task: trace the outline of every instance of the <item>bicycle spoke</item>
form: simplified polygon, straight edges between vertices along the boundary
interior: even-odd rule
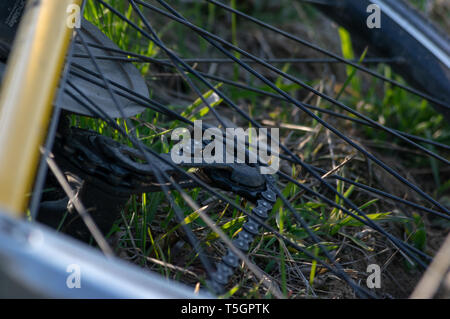
[[[240,210],[249,216],[252,216],[241,208],[231,201],[223,197],[218,193],[214,191],[209,187],[205,184],[204,183],[203,187],[210,192],[216,196],[219,196],[229,204]],[[334,272],[345,280],[350,282],[348,283],[357,291],[361,290],[361,288],[352,282],[340,269],[336,271],[332,267],[330,270]],[[280,234],[275,234],[278,236],[282,239],[288,243],[290,243],[289,242],[286,237],[285,237]],[[314,234],[314,240],[318,243],[320,243],[320,240]],[[327,251],[326,250],[323,246],[319,244],[319,245],[325,253]],[[260,223],[264,228],[265,224],[266,223],[260,222]],[[299,250],[305,253],[306,252],[303,248]],[[193,207],[194,209],[198,209],[198,207]],[[300,248],[296,245],[297,249],[299,249]],[[328,267],[329,267],[327,264],[323,264]],[[198,180],[196,180],[196,182],[201,182]],[[89,99],[86,96],[85,99]],[[78,102],[82,102],[79,99]],[[83,94],[81,93],[83,92],[78,92],[79,93]],[[184,171],[180,171],[183,172],[186,174]]]
[[[290,80],[308,89],[317,95],[350,112],[378,127],[398,137],[428,154],[446,163],[450,163],[449,161],[439,156],[417,144],[387,128],[368,118],[339,102],[319,92],[306,84],[252,55],[247,52],[240,49],[228,42],[200,28],[195,26],[187,21],[165,12],[147,3],[137,0],[136,2],[143,5],[148,8],[171,18],[171,19],[181,23],[198,32],[208,37],[208,41],[222,52],[275,91],[287,99],[292,103],[345,141],[356,149],[364,154],[373,161],[388,172],[397,179],[412,189],[422,197],[440,209],[448,214],[448,210],[418,187],[408,181],[373,155],[362,148],[336,129],[305,108],[301,102],[295,100],[286,93],[278,88],[271,82],[223,48],[212,42],[215,41],[225,44],[241,54],[260,62],[260,64]],[[234,104],[216,89],[210,87],[230,105]],[[123,16],[121,17],[138,30],[141,29]],[[109,6],[110,10],[117,14],[114,9]],[[102,0],[98,0],[103,4],[108,7]],[[235,110],[242,114],[238,109]],[[144,35],[144,31],[140,30]]]
[[[265,28],[275,32],[289,39],[313,49],[328,56],[336,59],[357,69],[362,71],[391,84],[423,98],[429,101],[437,104],[448,109],[450,108],[450,106],[446,103],[426,94],[415,89],[404,85],[394,80],[388,78],[378,73],[356,63],[345,59],[331,52],[311,43],[268,24],[253,17],[249,16],[244,13],[230,7],[215,0],[204,0],[207,2],[212,3],[226,10],[253,22]]]
[[[122,212],[122,221],[116,220],[120,227],[126,226],[130,250],[139,261],[162,260],[158,265],[164,267],[166,274],[187,274],[217,294],[228,284],[221,281],[219,289],[215,284],[223,266],[233,271],[245,265],[253,275],[248,276],[241,270],[243,280],[253,279],[253,291],[268,293],[277,298],[289,297],[286,278],[275,277],[293,275],[314,296],[327,293],[313,288],[316,264],[346,285],[360,298],[378,298],[380,293],[365,288],[347,269],[354,259],[342,258],[341,249],[346,246],[369,257],[364,250],[373,252],[374,257],[392,251],[386,266],[397,253],[413,267],[424,270],[431,261],[430,250],[420,250],[407,229],[404,238],[383,224],[395,218],[414,225],[413,214],[450,221],[450,212],[445,203],[439,202],[440,191],[430,192],[428,185],[413,183],[416,173],[404,175],[401,165],[393,164],[378,150],[390,148],[391,153],[412,156],[418,161],[430,160],[431,167],[420,171],[436,176],[450,167],[446,134],[430,134],[421,129],[404,132],[391,123],[362,112],[360,104],[353,107],[340,101],[340,94],[333,93],[340,84],[334,78],[335,68],[351,70],[341,92],[358,71],[448,109],[449,105],[438,98],[385,76],[369,68],[373,64],[401,65],[409,63],[401,56],[374,57],[347,59],[294,34],[283,30],[217,0],[208,0],[198,5],[233,17],[233,30],[237,18],[315,53],[311,56],[296,55],[294,50],[272,52],[264,35],[256,37],[261,50],[254,54],[251,45],[238,46],[234,30],[224,34],[207,31],[216,27],[209,21],[205,29],[175,4],[160,0],[154,4],[144,0],[111,1],[107,0],[88,0],[83,2],[83,13],[88,2],[86,18],[105,30],[111,41],[92,41],[86,24],[76,31],[65,72],[60,84],[60,92],[83,111],[78,112],[100,120],[86,131],[84,118],[75,116],[67,129],[74,135],[89,132],[85,147],[97,145],[99,159],[93,165],[89,156],[73,156],[73,162],[86,180],[113,181],[110,188],[119,194],[128,184],[132,194],[142,194],[142,217],[133,206],[133,218]],[[271,175],[260,174],[263,187],[250,196],[238,176],[236,184],[219,185],[212,176],[224,168],[217,166],[177,165],[165,154],[173,141],[166,139],[176,126],[195,128],[198,118],[206,120],[201,133],[217,125],[224,139],[229,122],[261,130],[279,126],[284,134],[279,143],[272,134],[267,134],[267,145],[276,140],[277,151],[266,145],[269,156],[278,157],[284,166]],[[64,137],[57,121],[63,114],[58,100],[31,204],[32,216],[38,211],[47,171],[45,159],[49,158],[54,173],[72,199],[76,194],[67,190],[63,170],[56,167],[71,155],[70,140],[76,144],[78,140]],[[170,260],[166,262],[166,251],[160,247],[180,227],[182,236],[180,242],[190,244],[189,251],[182,258],[186,268],[178,266],[171,247],[166,248]],[[363,249],[350,232],[337,228],[349,219],[354,230],[365,227],[376,236],[376,243]],[[133,68],[149,91],[134,89],[108,69],[121,67]],[[334,73],[314,85],[303,80],[302,65],[308,72],[319,67]],[[258,266],[261,252],[273,254],[274,244],[280,250],[278,270],[269,265],[262,271]],[[177,226],[161,235],[166,226],[157,229],[157,238],[152,234],[150,218],[161,212],[167,213],[164,224],[176,222]],[[127,171],[126,161],[107,153],[96,138],[117,143],[117,151],[137,166]],[[187,31],[201,49],[186,54],[183,41],[177,42],[182,33],[172,31],[174,26]],[[359,132],[360,128],[393,139],[374,142]],[[288,107],[293,119],[284,113],[278,118],[267,111],[269,103],[275,109]],[[246,159],[259,144],[249,136],[244,142]],[[91,233],[101,248],[111,253],[100,232],[98,228]],[[148,218],[146,197],[155,192],[156,205]],[[269,165],[258,152],[255,162],[247,167],[258,169]],[[386,176],[403,187],[391,192],[382,180]],[[313,261],[309,282],[297,264],[305,264]],[[128,118],[125,111],[129,104],[145,112]],[[335,5],[329,0],[300,0],[305,3]],[[231,254],[238,259],[234,266],[222,261]],[[297,271],[286,274],[285,263],[293,264]],[[210,215],[210,205],[225,208]],[[265,199],[267,212],[260,215],[258,211]],[[99,100],[87,90],[91,87],[102,96]],[[55,157],[48,158],[55,138]],[[77,202],[79,212],[86,212],[82,202]],[[247,228],[251,221],[258,232],[254,233]],[[137,205],[134,197],[132,203],[122,204],[122,208]],[[163,196],[165,204],[158,207],[159,196]],[[244,247],[238,243],[243,238],[249,241]],[[205,274],[193,270],[198,264]],[[259,112],[267,112],[271,117],[261,117]],[[235,174],[235,170],[227,168],[226,174]],[[138,173],[138,167],[145,167],[145,173]],[[156,25],[167,22],[162,30]],[[342,247],[334,244],[338,237]],[[251,255],[254,246],[259,253]],[[144,231],[142,239],[136,236]]]
[[[429,212],[438,216],[448,219],[448,216],[438,212],[416,204],[412,202],[408,201],[379,190],[357,182],[341,177],[337,175],[333,175],[329,178],[337,178],[344,181],[365,189],[369,191],[395,200],[419,209],[423,211]],[[162,113],[170,116],[174,116],[170,109],[167,108],[162,105],[159,105],[160,108],[150,108]],[[413,137],[419,139],[424,142],[445,148],[449,147],[446,145],[440,144],[430,140],[423,140],[419,137],[415,136]],[[179,120],[184,121],[188,124],[192,125],[194,124],[187,119],[182,117],[175,117]],[[309,105],[307,105],[309,108],[325,112],[326,110]],[[136,102],[135,97],[134,98],[130,95],[126,95],[120,92],[117,93],[120,94],[131,99],[131,100]],[[285,156],[282,158],[291,162],[294,163],[296,162],[289,157]],[[110,82],[114,86],[120,87],[120,85],[113,81]],[[151,107],[146,104],[140,102],[143,107]],[[324,172],[324,169],[314,168],[319,171]],[[346,117],[350,120],[358,120],[356,119],[350,118]],[[97,82],[94,82],[96,85],[102,85]],[[264,93],[271,94],[264,91],[260,93]],[[86,71],[89,70],[82,68]],[[144,101],[144,97],[139,97],[142,98]],[[164,107],[163,111],[160,110]],[[78,66],[75,63],[74,66]],[[91,74],[95,75],[95,73],[91,73]],[[245,88],[250,89],[246,86]],[[175,113],[175,115],[179,115]]]
[[[271,59],[261,59],[268,63],[279,63],[283,64],[288,63],[327,63],[331,64],[336,63],[342,63],[342,62],[330,59],[310,58],[273,58]],[[222,64],[227,64],[234,63],[234,61],[223,58],[180,58],[186,63],[205,63],[209,64],[213,63]],[[123,56],[98,55],[94,57],[98,60],[107,60],[125,62],[153,63],[145,58],[143,59],[136,58],[134,59]],[[372,63],[376,64],[381,63],[400,63],[396,58],[367,58],[362,61],[362,63]],[[154,59],[154,63],[170,63],[170,60],[166,59]],[[75,54],[74,58],[89,58],[89,56],[82,54]],[[240,59],[246,63],[258,63],[250,59]],[[107,50],[109,48],[102,46],[98,46],[99,48]],[[137,55],[129,51],[127,55]],[[352,60],[357,64],[358,60]]]
[[[234,81],[221,77],[201,72],[198,72],[201,76],[242,89],[246,91],[251,91],[266,96],[285,101],[289,101],[287,99],[279,95],[256,88]],[[109,49],[116,51],[120,51],[126,55],[138,57],[138,59],[134,60],[126,59],[127,61],[155,63],[172,68],[175,68],[168,60],[151,58],[131,52],[112,49],[93,44],[89,44],[94,47],[108,50]],[[333,111],[308,104],[303,103],[305,107],[309,108],[309,109],[318,111],[351,121],[360,124],[378,129],[381,129],[366,121],[344,115]],[[403,136],[404,137],[438,147],[443,149],[450,150],[450,146],[428,139],[396,130],[392,128],[388,128]],[[246,59],[240,59],[247,63],[252,62]],[[189,59],[183,59],[184,62],[192,61]],[[194,59],[196,62],[198,59]]]
[[[252,124],[255,124],[253,121]],[[222,94],[221,97],[223,97]],[[216,92],[217,94],[217,91]],[[225,98],[224,97],[224,99],[225,99]],[[227,100],[227,102],[228,102],[228,101]],[[259,127],[259,126],[258,125],[258,127]],[[394,239],[394,241],[395,241],[395,240]]]
[[[154,168],[153,171],[158,181],[162,185],[162,189],[175,212],[178,219],[185,231],[191,244],[197,251],[202,262],[208,273],[211,273],[213,268],[208,259],[207,259],[199,242],[188,226],[184,225],[183,221],[184,217],[179,207],[175,202],[169,191],[165,185],[165,181],[170,181],[168,176],[163,172],[159,172],[157,168]],[[91,57],[91,61],[95,67],[96,71],[101,75],[105,85],[115,105],[119,111],[123,113],[122,107],[118,102],[108,80],[104,76],[96,62],[89,48],[86,44],[82,35],[78,33],[78,36],[82,43],[85,50]],[[115,125],[114,121],[104,114],[103,113],[103,118],[110,120],[111,125],[116,127],[116,129],[120,129],[142,153],[149,164],[151,160],[145,152],[142,143],[125,132],[124,133],[120,127]],[[78,90],[78,94],[82,94],[82,92]],[[133,128],[131,122],[129,126]]]
[[[246,91],[250,91],[269,97],[285,101],[289,101],[287,99],[279,95],[246,85],[235,81],[229,80],[225,78],[212,75],[201,72],[198,73],[206,78],[235,87],[240,88]],[[333,111],[308,104],[304,103],[302,104],[309,109],[314,110],[357,123],[377,129],[379,128],[363,120],[347,116]],[[410,139],[414,140],[438,147],[443,149],[450,150],[450,146],[428,139],[418,136],[410,134],[390,128],[388,128]],[[135,61],[147,60],[150,63],[156,63],[173,68],[174,66],[168,62],[170,60],[164,60],[151,58],[129,52],[128,55],[140,56],[140,59]],[[92,75],[97,76],[94,72],[91,72],[74,62],[74,66],[84,71],[88,72]],[[130,95],[126,95],[122,92],[117,94],[119,94],[137,103],[135,96]],[[120,87],[120,85],[113,81],[110,82],[115,86]],[[95,83],[100,87],[104,88],[101,83]],[[103,48],[105,47],[91,45],[99,48]],[[89,81],[93,82],[91,79],[83,78]],[[146,104],[139,103],[143,106],[146,106]],[[169,109],[165,108],[165,111],[170,111]],[[123,89],[126,90],[130,93],[129,89]],[[162,114],[167,114],[166,112],[162,112]],[[140,99],[144,99],[141,95]],[[184,59],[185,63],[188,60]]]
[[[253,123],[251,124],[255,124],[256,123],[247,117],[246,118],[248,119]],[[141,29],[140,31],[145,35],[145,34],[144,31],[143,33]],[[222,96],[225,100],[226,98],[225,96],[224,98],[221,94],[221,98]],[[138,29],[135,25],[134,27],[139,30],[139,27]],[[324,182],[327,186],[327,183],[323,181],[321,182]],[[341,196],[343,195],[339,194],[338,193],[338,197],[339,195]],[[216,91],[216,93],[220,94],[219,93],[219,92]],[[315,175],[315,177],[320,179],[320,177],[316,177]],[[357,211],[357,208],[356,207],[352,207],[352,208],[356,208]],[[257,125],[255,125],[258,127],[261,127]],[[227,103],[229,103],[230,104],[228,100]],[[123,15],[122,18],[124,18]],[[240,114],[242,114],[241,111]],[[343,200],[346,201],[346,199]],[[353,205],[351,204],[350,204],[351,206]],[[336,192],[334,189],[333,190]],[[347,203],[348,205],[348,200]],[[358,213],[360,213],[359,211]],[[304,166],[304,163],[303,164]]]
[[[246,85],[244,84],[221,77],[201,72],[198,72],[201,76],[245,90],[254,92],[277,99],[288,101],[287,99],[282,96]],[[93,47],[102,49],[113,52],[121,53],[128,56],[132,56],[138,58],[134,60],[126,58],[125,61],[156,63],[167,67],[174,68],[174,67],[168,60],[152,58],[128,51],[119,50],[93,44],[87,44]],[[351,117],[332,111],[314,106],[304,103],[307,108],[325,113],[357,123],[372,127],[377,129],[381,128],[366,121]],[[418,141],[445,149],[450,150],[450,146],[417,136],[390,128],[389,129],[409,139]],[[192,62],[199,63],[199,59],[182,59],[185,63]],[[257,62],[247,59],[242,59],[240,60],[246,63]],[[228,59],[219,59],[219,61],[228,61],[235,62]],[[85,57],[85,55],[75,55],[78,57],[82,56]],[[272,60],[263,60],[266,62],[270,62]]]
[[[278,88],[272,83],[241,60],[237,58],[218,44],[213,42],[216,41],[229,47],[239,53],[252,59],[268,69],[299,85],[320,97],[349,112],[379,128],[399,138],[424,152],[429,155],[447,164],[450,164],[448,160],[415,143],[407,138],[384,126],[378,123],[338,101],[320,92],[296,78],[278,69],[255,56],[212,34],[203,29],[196,26],[189,22],[174,15],[165,12],[151,5],[140,0],[135,0],[146,7],[170,18],[192,29],[227,56],[264,83],[270,87],[276,92],[285,98],[290,102],[304,111],[310,116],[317,120],[316,116],[306,110],[303,105]],[[326,124],[319,120],[319,122],[332,131],[335,131]],[[138,30],[141,29],[133,24],[131,25]],[[381,162],[375,159],[374,162],[380,164]],[[397,174],[396,178],[403,179]],[[336,134],[344,139],[341,134]],[[129,20],[122,16],[125,19],[130,23]],[[193,74],[198,77],[198,73]],[[352,146],[358,149],[354,144]],[[204,38],[209,37],[211,40]],[[432,200],[430,197],[428,200]]]

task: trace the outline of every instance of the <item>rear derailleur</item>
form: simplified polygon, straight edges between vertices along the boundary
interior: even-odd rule
[[[131,195],[161,191],[162,184],[157,175],[163,173],[169,176],[182,188],[192,188],[198,186],[197,182],[193,180],[192,176],[213,187],[238,194],[251,201],[256,202],[260,193],[267,189],[266,178],[260,174],[258,167],[245,164],[208,164],[204,163],[196,164],[175,164],[171,158],[170,154],[157,154],[144,149],[145,154],[139,150],[122,144],[110,138],[101,135],[94,131],[65,127],[57,136],[53,149],[54,159],[62,170],[72,187],[76,192],[76,196],[84,205],[104,235],[111,229]],[[60,190],[56,192],[44,193],[38,215],[38,221],[56,228],[65,233],[86,242],[90,240],[90,233],[70,200]],[[50,176],[47,180],[47,188],[59,189],[56,180]],[[166,179],[163,183],[168,188],[173,190],[173,183]],[[185,173],[188,168],[195,169],[194,173]]]

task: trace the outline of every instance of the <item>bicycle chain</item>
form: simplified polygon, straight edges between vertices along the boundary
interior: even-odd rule
[[[123,154],[139,157],[137,150],[133,149],[101,135],[96,132],[79,129],[71,128],[70,133],[57,139],[54,149],[55,158],[70,171],[74,171],[90,181],[100,183],[102,188],[109,184],[112,190],[116,188],[122,193],[127,192],[134,193],[159,190],[157,186],[151,187],[155,182],[150,165],[159,165],[159,168],[176,175],[175,170],[155,158],[155,162],[149,165],[130,161]],[[210,178],[209,184],[215,187],[238,194],[256,204],[247,218],[236,238],[231,241],[238,249],[247,254],[255,237],[260,234],[260,223],[267,220],[277,198],[274,188],[275,179],[272,175],[256,176],[254,167],[250,170],[246,164],[235,164],[229,167],[233,169],[233,174],[224,174],[225,171],[216,169],[214,164],[202,166],[202,170]],[[239,264],[239,258],[229,247],[226,253],[216,265],[216,270],[208,279],[209,287],[217,294],[222,294],[225,286]],[[246,187],[240,184],[240,176],[250,184],[258,185],[263,182],[264,186],[257,188]],[[236,175],[231,181],[229,175]],[[152,159],[155,157],[149,153]],[[198,177],[202,178],[201,173]]]
[[[277,199],[276,192],[272,189],[274,180],[273,176],[266,176],[266,189],[258,194],[255,207],[251,211],[252,215],[248,216],[236,238],[232,240],[233,245],[246,254],[248,254],[250,247],[256,236],[260,235],[261,226],[260,225],[253,216],[256,216],[261,222],[265,222],[270,217],[268,213],[272,210],[273,206]],[[228,247],[226,255],[223,256],[220,262],[216,264],[216,269],[209,281],[209,285],[215,293],[220,294],[224,293],[224,286],[227,285],[236,268],[239,266],[239,257]]]

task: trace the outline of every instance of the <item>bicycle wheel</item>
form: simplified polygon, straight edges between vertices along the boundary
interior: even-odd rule
[[[361,1],[357,2],[347,1],[342,1],[337,4],[340,10],[335,10],[329,5],[318,5],[322,11],[347,28],[355,31],[354,36],[363,39],[367,39],[376,53],[385,56],[402,56],[405,62],[392,65],[394,70],[401,75],[412,85],[429,96],[436,98],[449,105],[449,93],[450,42],[447,34],[440,30],[413,10],[407,3],[400,1],[383,0],[381,1]],[[382,14],[380,18],[384,23],[378,29],[360,28],[358,19],[351,19],[352,16],[363,16],[371,4],[378,4]],[[447,107],[438,103],[434,105],[449,121],[450,115]]]
[[[367,18],[365,2],[342,1],[336,6],[322,4],[320,8],[348,27],[351,35],[362,34],[369,51],[356,60],[346,30],[339,29],[340,42],[335,40],[336,30],[310,6],[288,2],[297,10],[259,1],[238,8],[212,0],[190,4],[184,2],[91,0],[84,3],[84,17],[98,27],[112,42],[93,37],[86,22],[76,33],[68,80],[60,86],[67,93],[62,108],[89,116],[64,115],[57,130],[53,150],[55,159],[81,200],[91,211],[92,217],[118,253],[166,276],[194,285],[199,284],[215,293],[244,297],[269,295],[279,297],[405,297],[410,293],[438,246],[426,246],[424,236],[430,236],[438,242],[448,230],[449,210],[445,203],[448,171],[448,127],[445,119],[426,106],[433,103],[444,115],[448,110],[448,67],[442,59],[385,13],[382,17],[383,30],[368,30],[365,24]],[[279,127],[281,140],[278,145],[275,131],[257,143],[256,147],[271,144],[268,156],[252,161],[251,148],[243,159],[233,155],[232,163],[201,160],[179,163],[174,162],[175,136],[166,137],[179,127],[193,127],[200,118],[205,124],[200,131],[217,126],[222,137],[226,128],[248,128]],[[45,192],[41,201],[38,180],[34,196],[40,204],[37,218],[87,242],[91,234],[62,191]],[[281,31],[274,20],[267,24],[255,16],[275,12],[298,25],[298,14],[323,28],[322,40],[332,48],[322,48],[306,39],[308,30]],[[382,283],[366,281],[369,264],[382,269]],[[420,24],[423,35],[448,54],[445,37],[432,38]],[[260,169],[273,164],[280,157],[280,167],[273,175],[261,174]],[[423,21],[413,10],[401,7],[406,21]],[[433,182],[425,181],[418,172],[430,164]],[[390,68],[380,62],[390,65],[416,88],[390,75]],[[405,112],[411,103],[423,106],[411,108],[408,119],[395,117],[400,111]],[[400,10],[389,1],[376,1],[398,14]],[[199,143],[204,152],[213,143],[201,137]],[[129,105],[144,113],[129,118]],[[49,175],[46,186],[58,189],[57,182]],[[142,90],[142,79],[146,81],[150,94]],[[252,144],[252,134],[240,140]],[[365,75],[355,75],[354,69],[363,70]],[[335,54],[341,45],[345,56]],[[214,157],[220,151],[217,146],[210,154]],[[349,17],[355,24],[345,24]],[[410,130],[414,123],[420,128]]]

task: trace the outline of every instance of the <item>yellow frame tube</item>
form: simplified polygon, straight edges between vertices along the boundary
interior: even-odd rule
[[[68,26],[69,16],[67,12],[68,6],[72,4],[81,5],[82,0],[29,0],[15,40],[8,62],[0,94],[0,207],[16,216],[22,216],[28,204],[29,199],[28,195],[32,189],[40,156],[40,146],[44,143],[52,111],[53,103],[60,79],[73,30]]]

